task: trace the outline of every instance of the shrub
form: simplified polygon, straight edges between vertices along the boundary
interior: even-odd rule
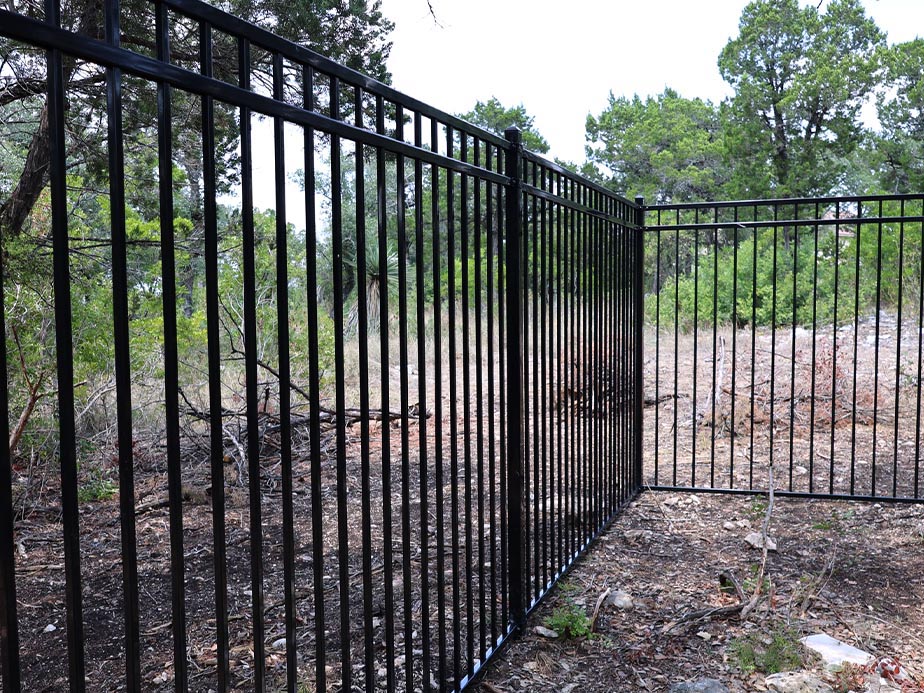
[[[551,616],[546,619],[545,626],[556,632],[562,637],[568,639],[585,637],[590,635],[590,620],[583,609],[569,600],[563,605],[556,608]]]

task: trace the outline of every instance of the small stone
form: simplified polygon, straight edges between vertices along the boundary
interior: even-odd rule
[[[47,624],[43,630],[43,633],[48,633],[53,632],[57,630],[57,627],[53,624]]]
[[[622,590],[618,590],[611,593],[607,598],[607,604],[623,610],[633,609],[634,604],[632,596]]]
[[[555,631],[551,629],[542,626],[536,626],[533,631],[539,636],[551,639],[557,639],[560,635]]]
[[[729,693],[729,689],[723,684],[717,680],[709,678],[705,678],[691,681],[674,684],[669,688],[669,693]]]
[[[677,505],[680,500],[680,496],[670,496],[664,500],[663,503],[666,506],[673,506]]]
[[[170,678],[168,671],[163,671],[151,677],[151,682],[155,684],[164,684],[168,682]]]
[[[758,549],[762,549],[764,546],[764,540],[762,535],[757,532],[751,532],[745,536],[744,540],[752,547]],[[774,539],[768,535],[767,538],[767,551],[777,551],[777,545]]]
[[[833,693],[831,686],[815,676],[804,672],[780,672],[766,677],[764,682],[768,689],[780,693]]]
[[[711,640],[712,636],[708,631],[700,631],[696,633],[696,636],[707,642]]]
[[[807,474],[809,470],[805,467],[800,465],[794,466],[794,474],[798,476],[802,476]]]
[[[271,645],[272,649],[279,649],[277,650],[285,649],[286,645],[286,638],[284,637],[273,641]]]
[[[723,522],[723,529],[729,531],[740,529],[749,528],[751,525],[750,521],[745,519],[740,519],[742,520],[729,521]]]

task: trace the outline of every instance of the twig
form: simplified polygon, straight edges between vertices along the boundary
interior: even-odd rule
[[[675,399],[681,396],[673,393],[667,393],[669,394],[662,395],[656,398],[645,398],[643,402],[643,407],[647,408],[660,405],[661,403]]]
[[[719,573],[720,588],[727,591],[728,586],[731,585],[735,592],[740,602],[746,601],[746,595],[740,583],[734,575],[729,571],[724,571],[724,570]]]
[[[667,524],[669,532],[673,533],[674,529],[672,521],[665,510],[663,505],[659,499],[657,494],[653,494],[652,498],[653,497],[658,508],[660,512]],[[650,491],[650,486],[646,484],[647,489]]]
[[[774,466],[772,462],[768,465],[768,505],[765,512],[761,528],[762,552],[762,558],[753,593],[750,600],[741,612],[741,618],[745,619],[761,601],[762,592],[768,557],[768,539],[769,525],[774,506]]]

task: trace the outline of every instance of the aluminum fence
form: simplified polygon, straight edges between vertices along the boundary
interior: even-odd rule
[[[3,324],[7,347],[0,355],[0,433],[26,436],[0,454],[0,657],[3,690],[463,690],[606,524],[641,489],[642,220],[639,206],[523,149],[517,130],[498,137],[196,0],[105,5],[105,40],[63,30],[58,3],[33,18],[0,9],[0,37],[44,71],[47,87],[33,98],[29,132],[46,133],[50,198],[32,214],[32,236],[4,236]],[[122,47],[119,27],[125,12],[141,12],[151,27],[150,45]],[[99,110],[76,108],[86,89],[99,76]],[[92,173],[84,146],[92,140],[104,156],[103,173]],[[52,395],[31,389],[37,354]],[[271,211],[257,209],[254,199],[267,186],[275,192]],[[105,188],[85,194],[93,174]],[[27,336],[42,349],[22,347]]]
[[[921,394],[924,287],[922,280],[922,245],[924,241],[924,200],[918,195],[711,203],[657,206],[647,209],[646,270],[646,426],[645,483],[656,488],[766,492],[771,482],[778,493],[807,496],[907,500],[921,500]]]

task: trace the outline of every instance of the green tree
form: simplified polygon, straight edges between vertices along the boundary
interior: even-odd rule
[[[317,51],[381,81],[391,81],[386,65],[391,46],[388,35],[394,26],[381,13],[379,0],[305,0],[296,4],[276,0],[222,0],[217,6],[246,20],[270,27],[278,35]],[[14,103],[29,103],[29,144],[15,171],[16,180],[0,189],[0,232],[18,235],[48,180],[50,142],[45,97],[47,87],[44,62],[39,52],[3,41],[0,45],[9,77],[4,80],[0,103],[1,129],[23,125],[5,118]],[[104,180],[106,171],[105,126],[105,71],[70,58],[65,60],[64,73],[68,98],[69,166],[84,166]],[[174,112],[188,114],[185,128],[176,128],[174,145],[177,161],[186,170],[193,198],[200,180],[197,111],[193,98],[178,89],[174,93]],[[154,127],[156,111],[152,92],[127,79],[123,99],[126,158],[131,159],[138,151],[132,146],[133,132]],[[125,0],[121,7],[121,45],[147,55],[154,51],[147,2]],[[216,103],[216,141],[218,149],[220,185],[228,185],[237,144],[236,111]],[[103,39],[103,4],[92,0],[75,0],[64,10],[63,27],[95,39]],[[171,51],[173,59],[194,69],[198,63],[198,28],[174,17]],[[216,76],[236,83],[237,42],[217,31],[213,39],[213,65]],[[254,85],[271,85],[271,63],[268,55],[256,54],[252,78]],[[24,0],[10,0],[3,6],[12,11],[36,16],[38,6]]]
[[[523,143],[526,148],[537,153],[544,154],[548,152],[550,147],[547,141],[534,126],[534,117],[529,115],[522,104],[509,108],[504,106],[495,96],[486,102],[478,101],[472,110],[459,116],[471,123],[502,136],[505,130],[514,125],[522,131]]]
[[[867,17],[860,0],[831,0],[822,12],[815,6],[800,7],[798,0],[756,0],[745,7],[740,20],[738,37],[729,41],[720,54],[718,64],[723,78],[734,88],[735,94],[724,106],[722,115],[727,128],[725,137],[734,174],[729,192],[735,197],[806,196],[831,193],[842,181],[848,156],[857,148],[863,131],[859,111],[879,80],[881,51],[886,38],[871,18]]]
[[[894,95],[891,99],[881,95],[878,104],[878,114],[882,131],[875,150],[881,157],[880,170],[884,188],[895,193],[917,192],[924,189],[924,83],[920,77],[924,72],[924,39],[918,38],[912,41],[892,46],[885,55],[886,73],[886,84],[894,88]]]
[[[611,187],[623,193],[643,195],[649,203],[680,202],[694,200],[712,200],[719,197],[727,176],[723,160],[723,152],[717,108],[709,101],[682,98],[676,91],[668,88],[660,95],[643,99],[636,94],[632,99],[610,95],[607,108],[597,117],[588,114],[586,126],[587,159],[598,174],[602,170]]]

